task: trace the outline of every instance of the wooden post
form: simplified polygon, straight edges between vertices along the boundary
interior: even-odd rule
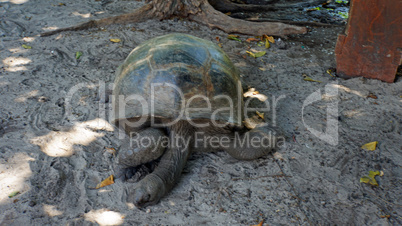
[[[353,0],[351,4],[348,23],[345,30],[345,34],[339,34],[335,50],[337,66],[337,74],[342,77],[351,77],[360,76],[377,79],[392,83],[395,79],[396,73],[398,66],[402,64],[402,0]]]

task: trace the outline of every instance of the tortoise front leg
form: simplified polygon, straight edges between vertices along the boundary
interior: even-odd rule
[[[142,130],[129,132],[130,137],[124,140],[121,146],[118,154],[116,171],[116,178],[120,178],[124,180],[129,179],[136,173],[138,167],[142,165],[150,162],[159,158],[165,151],[166,147],[162,145],[165,139],[167,140],[168,138],[164,132],[160,129],[149,127]]]
[[[143,207],[157,203],[164,195],[170,191],[177,182],[185,165],[190,152],[190,148],[192,140],[192,135],[191,126],[186,122],[179,122],[170,128],[170,146],[162,157],[158,165],[154,171],[136,184],[133,190],[128,192],[128,201],[133,203],[138,207]]]

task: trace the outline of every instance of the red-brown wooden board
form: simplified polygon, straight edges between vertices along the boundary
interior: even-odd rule
[[[337,74],[341,76],[348,77],[362,76],[368,78],[373,78],[392,83],[395,79],[397,68],[402,62],[402,0],[353,0],[351,4],[348,23],[345,30],[345,34],[339,34],[335,50],[337,66]]]

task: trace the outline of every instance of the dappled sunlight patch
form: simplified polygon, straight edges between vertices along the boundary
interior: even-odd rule
[[[21,95],[14,100],[17,102],[24,102],[28,99],[34,97],[38,95],[39,90],[34,90],[32,91],[31,91],[27,93]]]
[[[0,87],[9,85],[11,83],[7,82],[0,82]]]
[[[91,13],[89,13],[83,14],[76,11],[76,12],[71,13],[76,16],[81,16],[83,18],[90,18],[91,17]]]
[[[19,71],[26,70],[28,69],[24,66],[21,65],[25,65],[28,64],[33,61],[30,60],[30,59],[22,57],[8,57],[3,60],[3,64],[5,65],[5,70],[7,71],[14,72]]]
[[[44,212],[49,216],[51,217],[58,216],[63,214],[63,211],[57,210],[57,208],[55,206],[51,205],[44,204],[43,207]]]
[[[92,210],[84,215],[85,219],[93,223],[97,223],[100,225],[120,225],[124,223],[124,218],[125,216],[120,213],[114,211],[110,211],[106,209],[101,209],[99,210]]]
[[[19,53],[24,53],[28,52],[28,49],[25,49],[21,47],[16,47],[18,48],[12,48],[8,49],[10,52],[14,54]]]
[[[54,26],[50,27],[45,27],[41,29],[45,31],[51,31],[56,30],[60,27]]]
[[[9,199],[8,195],[14,193],[22,193],[28,190],[29,186],[26,181],[32,174],[29,164],[30,161],[34,161],[34,159],[25,153],[17,153],[7,160],[3,159],[0,160],[0,203],[2,203]]]
[[[346,92],[354,94],[361,97],[367,97],[360,92],[355,90],[353,90],[345,86],[337,84],[331,84],[332,87],[337,88]]]
[[[0,3],[4,3],[9,2],[15,4],[22,4],[27,2],[30,0],[0,0]]]
[[[21,39],[23,40],[21,41],[28,42],[33,42],[35,39],[35,37],[25,37]]]
[[[43,152],[49,156],[56,157],[66,157],[71,156],[74,152],[74,145],[82,145],[86,146],[97,139],[99,137],[103,137],[105,134],[101,132],[97,132],[98,130],[107,131],[113,131],[113,126],[106,121],[102,119],[95,119],[90,121],[82,122],[78,122],[68,131],[53,131],[43,136],[38,137],[31,139],[31,142],[36,145],[40,146],[42,152]]]

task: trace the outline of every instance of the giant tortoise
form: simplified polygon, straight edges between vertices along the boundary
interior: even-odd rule
[[[127,199],[138,207],[142,207],[157,203],[177,182],[186,163],[188,157],[193,150],[202,151],[216,151],[223,150],[236,159],[247,160],[255,159],[270,153],[275,145],[275,129],[265,124],[254,128],[250,130],[243,126],[244,115],[243,92],[238,72],[228,56],[214,43],[186,34],[169,34],[148,40],[134,49],[119,68],[115,80],[113,91],[113,121],[123,132],[130,136],[124,142],[119,151],[117,161],[120,168],[117,178],[126,179],[135,174],[134,170],[141,166],[157,160],[158,164],[151,172],[136,183],[134,188],[127,192]]]

